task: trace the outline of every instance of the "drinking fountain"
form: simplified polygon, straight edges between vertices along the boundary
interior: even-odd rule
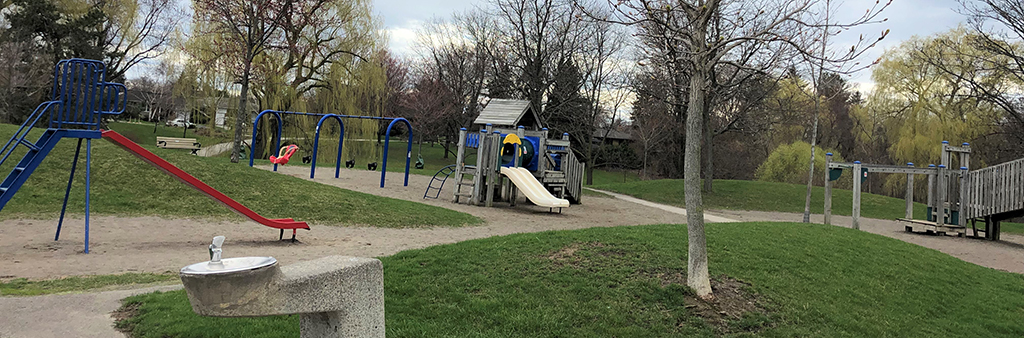
[[[209,248],[210,261],[196,263],[180,269],[180,276],[193,310],[199,315],[218,317],[250,317],[300,314],[300,338],[385,337],[385,326],[382,264],[378,259],[341,256],[330,256],[280,267],[274,257],[244,257],[222,258],[224,237],[216,236]]]

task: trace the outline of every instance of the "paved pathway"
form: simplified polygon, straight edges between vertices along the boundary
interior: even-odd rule
[[[626,201],[650,207],[685,216],[687,215],[686,209],[663,204],[661,204],[635,198],[630,196],[607,191],[589,188],[584,188],[589,190],[605,194]],[[719,223],[734,222],[738,222],[737,220],[709,214],[705,211],[704,216],[705,221]]]
[[[110,314],[121,306],[120,300],[132,295],[157,291],[167,291],[181,289],[181,285],[170,285],[127,290],[121,290],[90,293],[49,295],[28,297],[0,297],[0,309],[6,309],[0,319],[0,338],[108,338],[113,337],[122,338],[126,336],[114,329]]]
[[[198,155],[204,157],[211,157],[216,156],[223,153],[231,150],[234,142],[228,142],[226,143],[222,143],[216,144],[211,146],[203,147],[197,152]]]

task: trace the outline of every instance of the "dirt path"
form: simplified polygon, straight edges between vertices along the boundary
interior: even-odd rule
[[[285,264],[327,255],[345,255],[371,257],[390,255],[403,250],[508,234],[598,227],[668,223],[685,223],[685,216],[670,211],[672,207],[643,205],[612,198],[584,196],[584,204],[565,209],[560,215],[522,202],[515,208],[504,206],[489,208],[451,203],[446,196],[451,196],[451,185],[447,185],[441,199],[422,199],[423,192],[430,177],[411,174],[409,187],[402,186],[401,173],[388,173],[387,188],[379,188],[379,173],[362,170],[343,170],[341,179],[333,179],[333,169],[319,170],[315,181],[361,192],[424,203],[469,213],[484,219],[485,225],[459,228],[420,228],[400,229],[314,225],[312,231],[299,231],[299,243],[277,241],[277,231],[249,222],[172,219],[152,217],[93,217],[91,241],[92,254],[81,254],[83,243],[82,220],[69,220],[59,242],[52,241],[54,225],[52,220],[39,221],[9,220],[0,222],[0,280],[21,277],[38,279],[72,275],[105,274],[125,272],[173,272],[188,264],[208,259],[206,247],[213,236],[226,235],[225,256],[263,255],[276,257]],[[904,233],[903,226],[893,221],[864,219],[864,230],[935,249],[970,262],[1002,270],[1024,273],[1024,237],[1004,233],[1002,242],[996,243],[964,238],[938,237]],[[747,211],[708,211],[724,220],[753,221],[800,221],[800,214]],[[281,167],[281,173],[308,179],[308,168]],[[837,225],[849,227],[850,217],[836,216]],[[814,221],[821,222],[820,215]]]
[[[422,194],[430,177],[414,175],[410,177],[410,186],[403,188],[400,174],[390,173],[387,188],[379,189],[379,173],[358,170],[343,171],[343,179],[334,179],[332,170],[322,172],[316,181],[374,194],[426,203],[469,213],[485,220],[485,225],[455,228],[394,229],[370,227],[340,227],[313,224],[311,231],[299,231],[299,243],[278,241],[278,231],[251,222],[169,219],[154,217],[94,217],[91,223],[91,254],[82,254],[84,221],[77,219],[67,220],[60,241],[53,241],[54,220],[9,220],[0,222],[0,279],[20,277],[39,279],[70,275],[107,274],[125,272],[173,272],[188,264],[208,259],[207,247],[213,236],[226,235],[225,256],[274,256],[283,264],[329,255],[345,255],[371,257],[389,255],[404,250],[515,233],[576,229],[591,227],[685,222],[684,216],[650,207],[634,205],[607,198],[588,198],[585,204],[564,209],[561,214],[521,203],[515,208],[504,207],[488,208],[454,204],[444,200],[423,200]],[[308,169],[287,167],[283,172],[308,178]],[[339,209],[324,212],[345,212]]]

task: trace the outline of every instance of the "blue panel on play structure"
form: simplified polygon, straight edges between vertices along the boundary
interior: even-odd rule
[[[538,137],[527,136],[519,138],[524,142],[524,147],[526,148],[528,157],[524,157],[521,159],[522,163],[521,167],[525,168],[532,172],[536,172],[538,168],[539,159],[537,158],[540,141]],[[502,166],[508,167],[511,166],[511,159],[506,159],[503,155],[502,160]],[[501,139],[503,139],[509,134],[501,134]]]
[[[471,148],[478,148],[479,146],[480,138],[480,134],[476,133],[471,133],[466,136],[466,147]]]

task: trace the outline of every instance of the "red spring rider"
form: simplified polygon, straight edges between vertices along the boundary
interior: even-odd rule
[[[269,159],[271,163],[283,165],[289,162],[291,156],[299,149],[297,145],[292,144],[281,148],[279,152],[278,156],[271,155]]]

